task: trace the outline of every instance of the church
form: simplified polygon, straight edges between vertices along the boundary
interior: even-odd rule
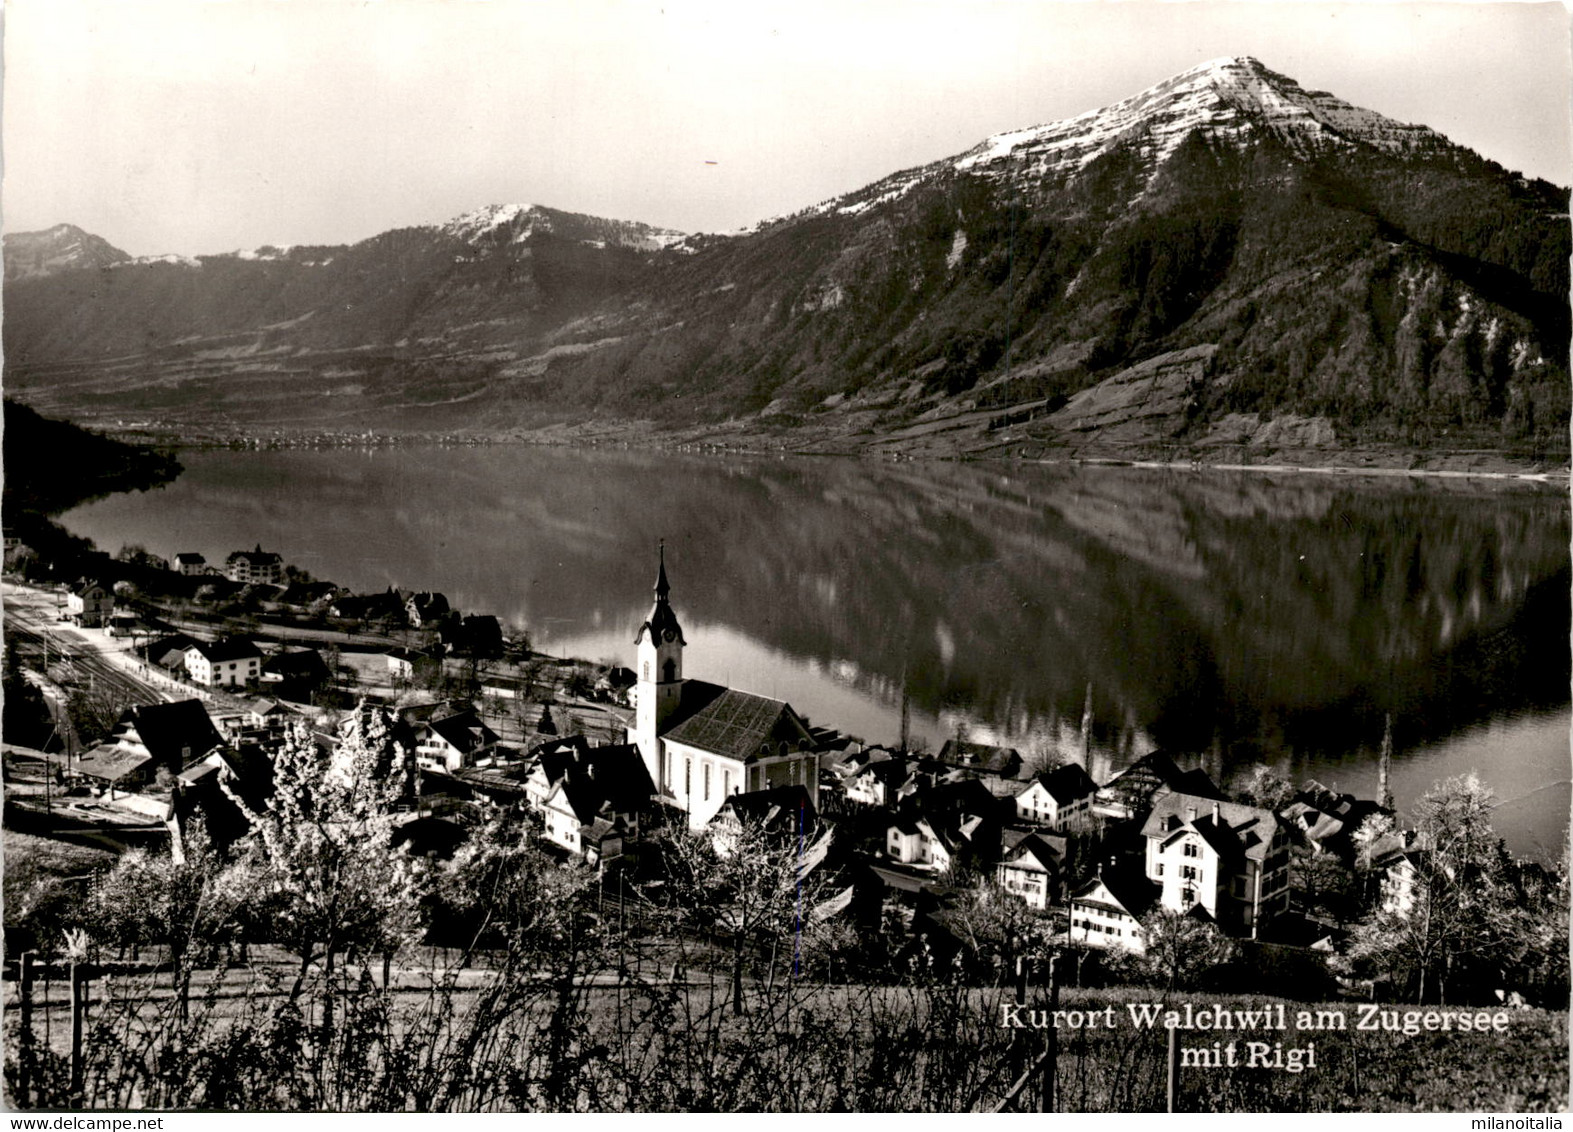
[[[636,635],[635,719],[627,738],[638,746],[662,801],[688,812],[690,829],[702,829],[732,795],[791,785],[803,786],[814,804],[818,805],[818,756],[807,722],[785,702],[683,676],[684,633],[672,606],[662,547],[653,607]]]

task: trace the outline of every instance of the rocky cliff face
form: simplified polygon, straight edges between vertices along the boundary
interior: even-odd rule
[[[495,206],[439,226],[390,232],[347,248],[277,249],[22,278],[7,274],[6,332],[11,387],[28,399],[75,412],[151,413],[220,428],[264,425],[501,429],[558,421],[652,420],[667,427],[705,425],[721,435],[780,431],[804,446],[855,447],[940,438],[952,452],[1201,448],[1291,435],[1326,449],[1352,443],[1567,448],[1567,193],[1498,167],[1423,126],[1402,124],[1301,86],[1250,58],[1208,62],[1102,111],[993,137],[970,150],[731,236],[694,236],[525,205]]]

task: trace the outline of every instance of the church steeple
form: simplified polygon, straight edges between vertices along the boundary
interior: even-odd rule
[[[666,602],[669,596],[670,588],[665,569],[664,560],[664,539],[658,543],[659,565],[658,577],[655,588],[655,595],[658,602]]]
[[[636,645],[644,641],[648,631],[652,641],[659,645],[664,642],[686,645],[679,622],[669,603],[670,587],[664,563],[664,539],[659,546],[659,569],[654,591],[655,601],[650,613],[641,626],[635,640]]]
[[[639,745],[653,781],[663,788],[670,788],[660,732],[681,705],[684,680],[682,669],[683,652],[686,642],[676,615],[669,602],[670,586],[665,568],[663,543],[659,549],[659,562],[654,605],[635,638],[637,649],[637,678],[635,688],[635,720],[629,736]]]

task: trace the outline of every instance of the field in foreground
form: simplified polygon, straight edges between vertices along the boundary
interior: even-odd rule
[[[395,969],[392,992],[382,991],[379,973],[351,967],[329,1000],[318,977],[291,1000],[289,967],[262,963],[252,968],[196,973],[184,1020],[166,972],[95,986],[81,1107],[466,1111],[561,1110],[973,1111],[994,1109],[1044,1049],[1045,1033],[1001,1025],[1010,991],[924,981],[893,987],[749,983],[743,1013],[733,1012],[726,978],[693,971],[683,982],[610,984],[605,977],[550,978],[530,972]],[[1358,1003],[1285,1004],[1286,1030],[1181,1031],[1181,1049],[1237,1041],[1237,1067],[1182,1068],[1178,1108],[1194,1111],[1562,1111],[1568,1098],[1567,1013],[1510,1010],[1502,1033],[1360,1031]],[[1114,1025],[1059,1030],[1054,1106],[1062,1111],[1163,1111],[1166,1032],[1133,1024],[1129,1004],[1158,1003],[1256,1011],[1278,1000],[1123,989],[1066,989],[1059,1007],[1113,1018]],[[51,1003],[36,1000],[29,1108],[69,1104],[64,987],[54,984]],[[1246,1066],[1251,1041],[1286,1050],[1315,1047],[1315,1063],[1300,1070]],[[6,1091],[18,1103],[18,1045],[15,984],[8,984]],[[1041,1074],[1034,1072],[1009,1107],[1030,1110],[1041,1103]],[[1341,1017],[1347,1029],[1297,1029],[1299,1010],[1323,1011],[1322,1027]]]

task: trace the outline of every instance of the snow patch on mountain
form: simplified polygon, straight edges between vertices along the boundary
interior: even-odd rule
[[[202,266],[201,261],[196,257],[174,253],[136,257],[110,265],[115,268],[130,266],[158,265],[163,264],[196,267]]]
[[[1267,131],[1304,153],[1332,146],[1368,145],[1394,154],[1447,144],[1442,136],[1424,126],[1404,124],[1347,103],[1326,92],[1308,90],[1250,57],[1227,57],[1206,62],[1123,101],[1065,120],[995,135],[950,163],[955,170],[1034,177],[1075,172],[1119,145],[1130,145],[1154,168],[1163,163],[1193,130],[1214,139],[1237,140],[1255,131]],[[1009,161],[1010,170],[995,168]]]

